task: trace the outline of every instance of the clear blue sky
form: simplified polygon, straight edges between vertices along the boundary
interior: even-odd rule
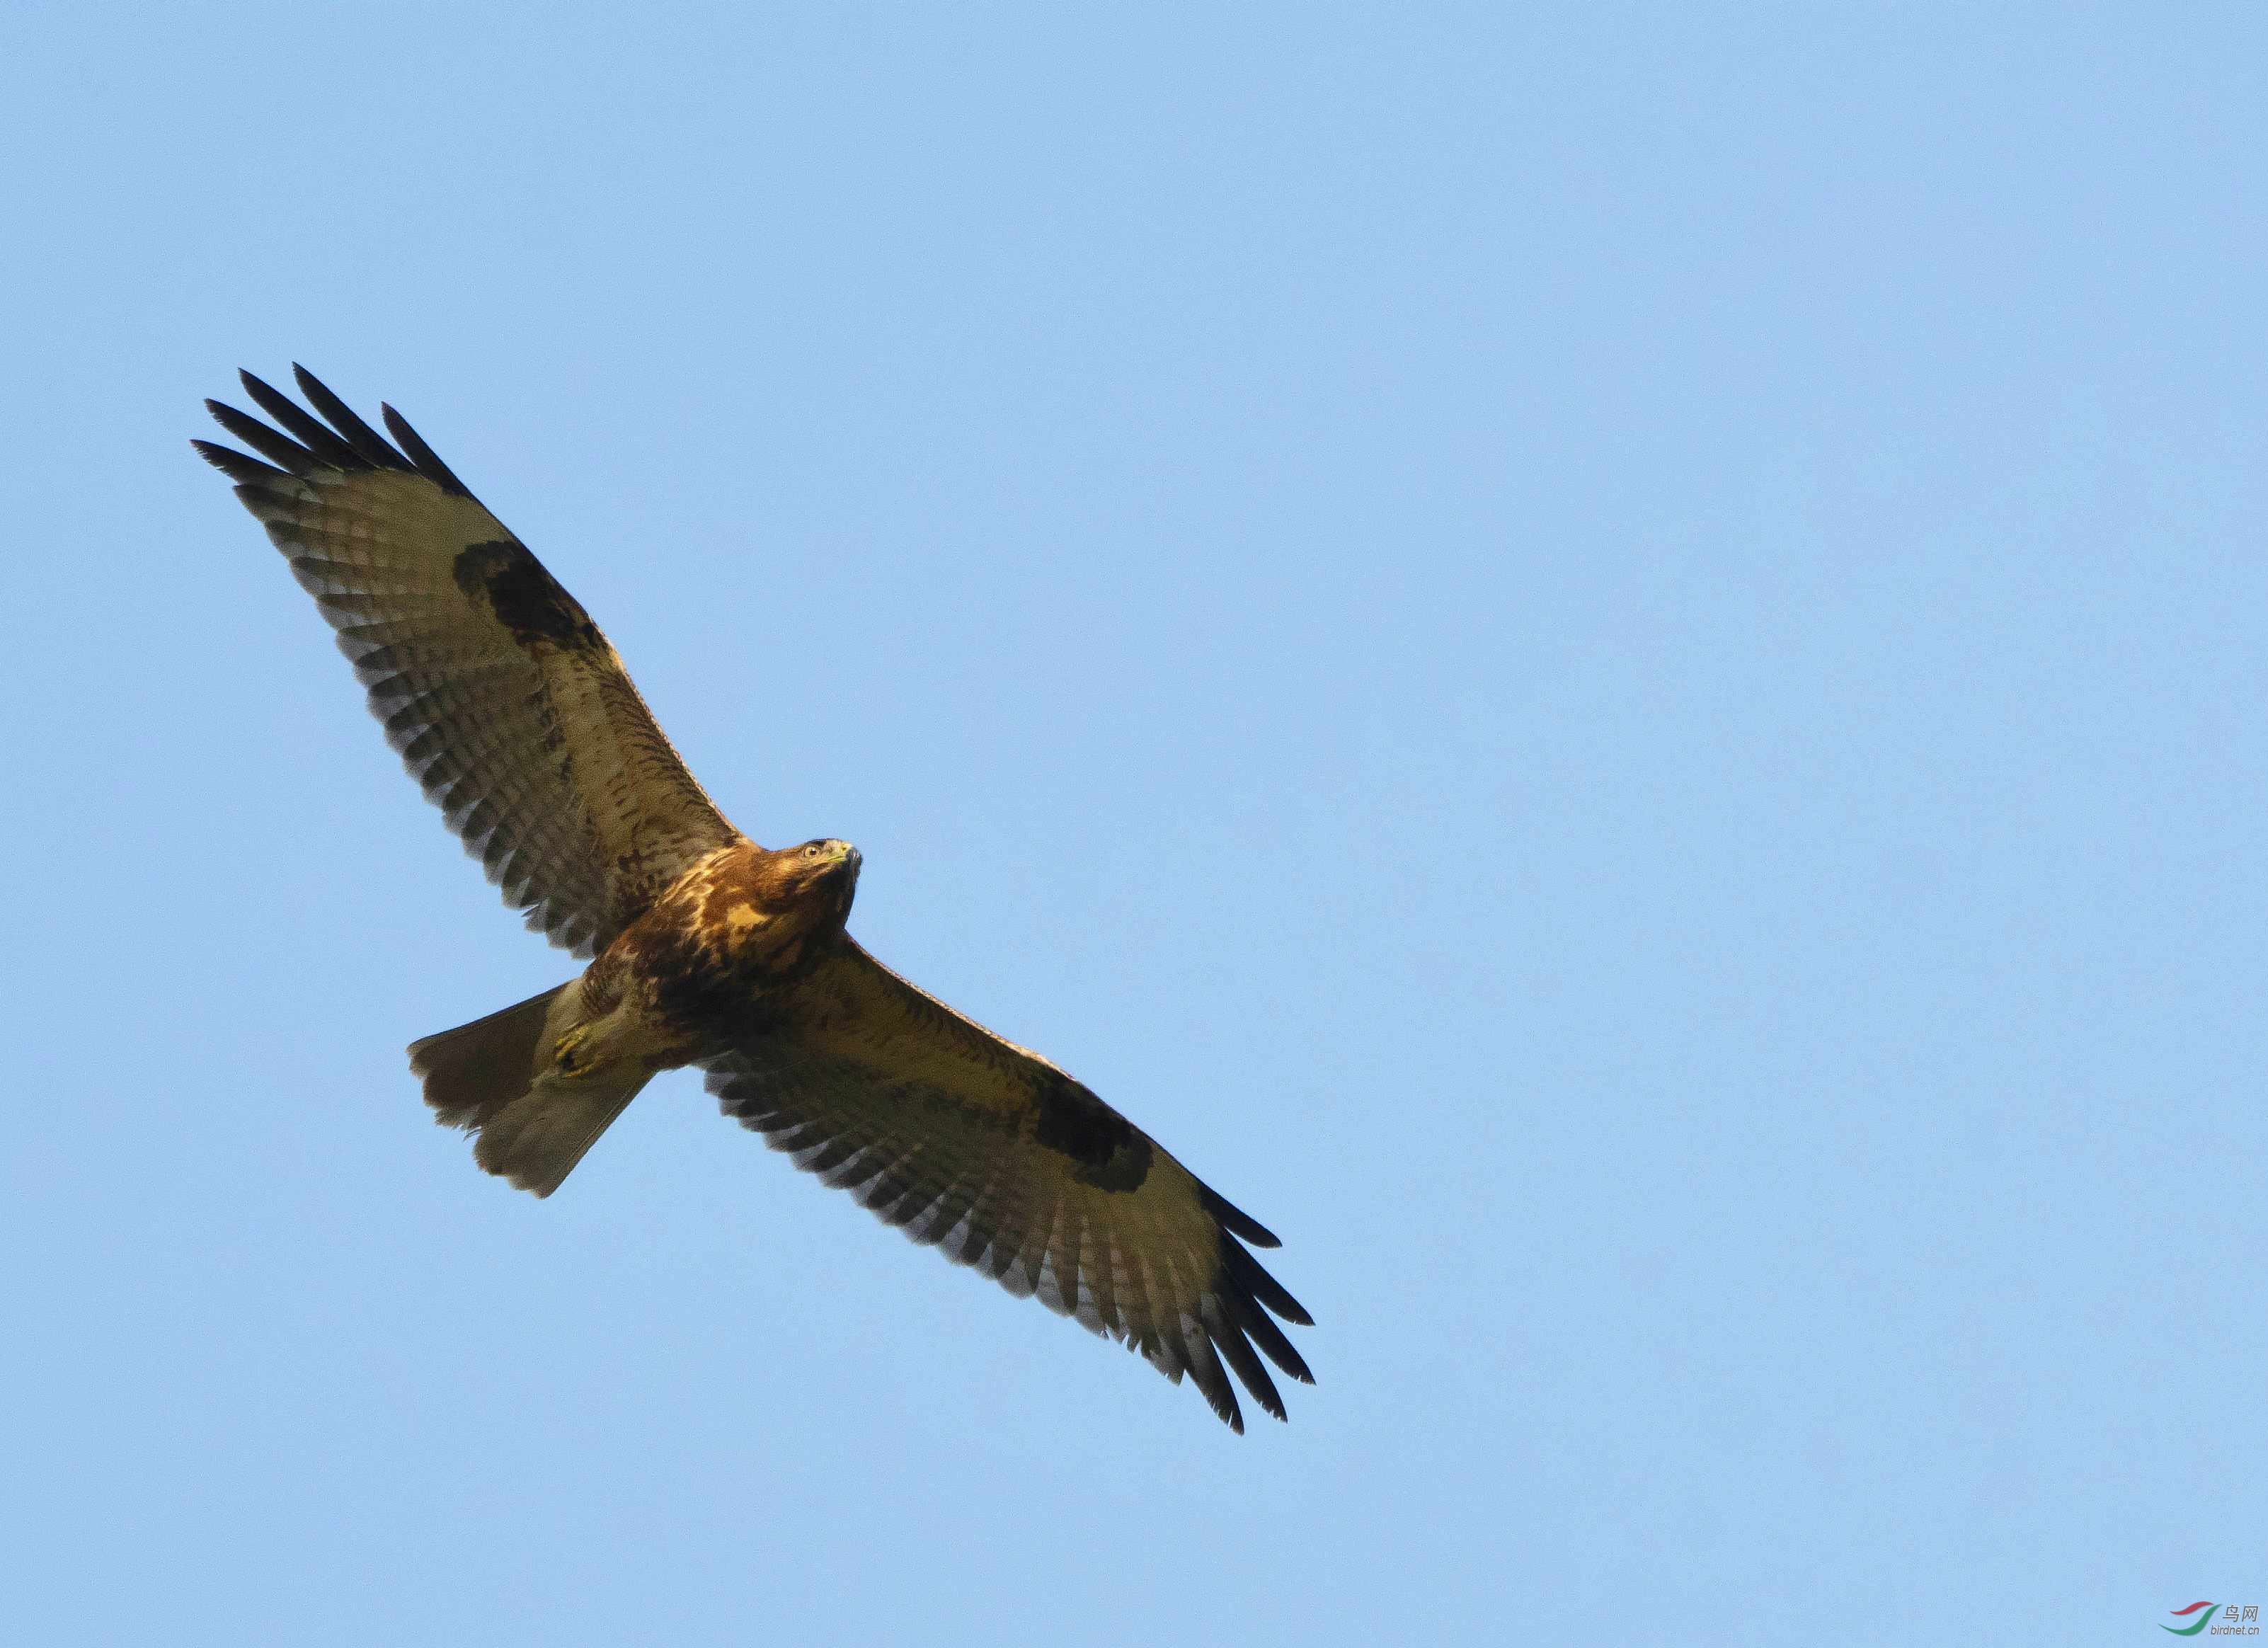
[[[2268,25],[2257,7],[825,8],[217,7],[26,8],[0,50],[11,392],[0,409],[12,1095],[0,1162],[7,1637],[40,1644],[1140,1642],[2152,1640],[2170,1608],[2268,1600],[2268,1292],[2262,1274],[2268,450]],[[239,364],[275,376],[302,359],[364,410],[390,399],[589,606],[718,800],[762,840],[845,835],[867,856],[853,931],[911,977],[1075,1071],[1278,1232],[1320,1385],[1240,1442],[1137,1360],[911,1247],[720,1117],[690,1075],[657,1083],[549,1203],[485,1179],[419,1104],[401,1046],[553,983],[572,965],[519,928],[396,767],[308,600],[188,442]]]

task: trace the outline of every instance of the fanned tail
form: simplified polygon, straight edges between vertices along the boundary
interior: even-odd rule
[[[560,1026],[550,1023],[566,983],[478,1020],[413,1042],[408,1048],[412,1071],[423,1078],[425,1097],[440,1123],[475,1132],[477,1165],[541,1197],[551,1194],[651,1077],[635,1067],[599,1069],[575,1078],[556,1073],[547,1056]]]

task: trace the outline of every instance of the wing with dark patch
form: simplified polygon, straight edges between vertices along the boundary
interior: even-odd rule
[[[219,402],[207,402],[222,427],[259,456],[199,440],[196,450],[226,475],[329,621],[403,762],[528,923],[578,955],[594,953],[701,855],[739,838],[660,732],[610,645],[579,605],[389,407],[382,410],[391,443],[301,369],[298,384],[320,418],[256,378],[243,373],[245,390],[276,428]]]
[[[1277,1246],[1274,1236],[1202,1183],[1139,1129],[1053,1064],[979,1026],[883,967],[846,936],[781,1005],[768,1011],[735,1053],[708,1062],[709,1085],[728,1113],[909,1235],[1136,1350],[1176,1384],[1188,1372],[1224,1421],[1241,1432],[1242,1418],[1224,1362],[1267,1412],[1282,1419],[1284,1406],[1255,1345],[1291,1378],[1312,1383],[1311,1373],[1269,1313],[1304,1326],[1312,1319],[1242,1245]]]

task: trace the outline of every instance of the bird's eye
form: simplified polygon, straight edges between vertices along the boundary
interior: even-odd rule
[[[804,851],[804,856],[807,858],[816,858],[820,854],[820,848],[816,843],[807,844]]]

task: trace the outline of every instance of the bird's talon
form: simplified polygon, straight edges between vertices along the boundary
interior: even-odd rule
[[[573,1077],[586,1073],[589,1067],[579,1060],[577,1053],[588,1034],[588,1026],[575,1026],[563,1033],[555,1045],[555,1066],[560,1075]]]

